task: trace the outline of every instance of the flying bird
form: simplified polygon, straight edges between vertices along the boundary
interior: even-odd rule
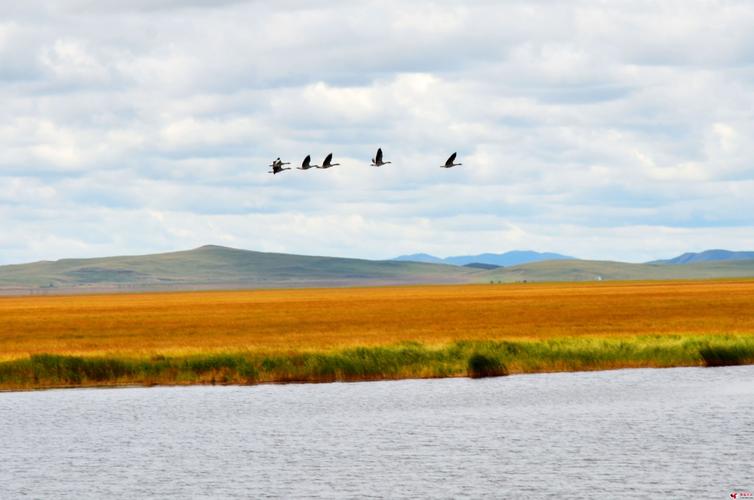
[[[307,170],[311,168],[320,168],[316,165],[311,165],[310,162],[311,160],[310,155],[307,155],[303,161],[301,167],[297,167],[298,169],[303,170]]]
[[[462,165],[461,163],[454,163],[457,154],[455,151],[447,160],[443,166],[440,167],[443,168],[449,168]]]
[[[325,158],[322,166],[317,166],[317,168],[325,169],[340,165],[341,164],[335,163],[331,163],[332,158],[333,154],[329,153]]]
[[[383,153],[381,149],[382,148],[378,148],[375,158],[372,159],[372,164],[370,165],[378,167],[386,164],[390,164],[392,162],[388,161],[383,161]]]
[[[273,161],[271,165],[268,165],[273,169],[267,173],[271,173],[276,174],[285,170],[289,170],[292,168],[283,168],[283,165],[287,165],[291,163],[287,162],[282,162],[280,158],[278,157],[277,159]]]
[[[269,165],[270,167],[286,165],[291,164],[288,162],[282,162],[280,158],[281,157],[276,158],[271,165]]]

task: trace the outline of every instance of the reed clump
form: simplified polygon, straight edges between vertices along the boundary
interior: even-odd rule
[[[728,366],[748,364],[754,364],[754,346],[748,345],[708,345],[703,347],[699,350],[701,358],[706,366],[714,367],[717,366]]]
[[[502,376],[508,375],[508,369],[500,360],[494,357],[479,353],[475,353],[468,359],[468,374],[470,378],[478,378]]]
[[[441,345],[429,345],[416,342],[404,342],[388,346],[360,347],[328,351],[211,353],[182,356],[156,355],[138,357],[130,356],[73,356],[54,354],[39,354],[0,363],[0,389],[10,390],[43,388],[135,385],[240,384],[384,380],[407,378],[500,376],[515,373],[598,370],[641,367],[714,366],[754,363],[754,336],[746,335],[719,336],[658,335],[629,337],[620,339],[572,337],[529,341],[456,341]]]

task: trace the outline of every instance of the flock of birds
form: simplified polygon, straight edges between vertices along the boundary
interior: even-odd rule
[[[329,153],[325,158],[322,165],[312,165],[310,154],[305,157],[300,167],[296,168],[300,170],[307,170],[311,168],[327,169],[341,164],[332,162],[333,153]],[[286,170],[291,170],[292,167],[284,168],[284,165],[289,165],[289,162],[284,162],[278,157],[269,166],[273,168],[268,173],[277,174]],[[390,161],[383,161],[383,153],[380,147],[372,161],[371,166],[379,167],[391,163]],[[449,168],[462,165],[461,163],[455,163],[457,153],[454,152],[440,168]]]

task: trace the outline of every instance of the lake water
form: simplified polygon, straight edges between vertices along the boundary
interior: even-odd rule
[[[622,498],[729,498],[732,491],[754,491],[754,366],[722,368],[691,368],[527,375],[483,380],[457,379],[310,385],[273,385],[250,387],[181,387],[68,390],[0,394],[0,498],[68,498],[325,497]]]

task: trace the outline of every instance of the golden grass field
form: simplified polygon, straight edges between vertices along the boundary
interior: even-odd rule
[[[408,340],[432,346],[459,340],[515,340],[581,336],[602,337],[679,334],[686,335],[754,334],[754,280],[701,281],[435,286],[172,293],[157,293],[72,296],[0,297],[0,362],[42,353],[88,356],[172,356],[224,352],[286,352],[329,351],[359,346],[393,345]]]

